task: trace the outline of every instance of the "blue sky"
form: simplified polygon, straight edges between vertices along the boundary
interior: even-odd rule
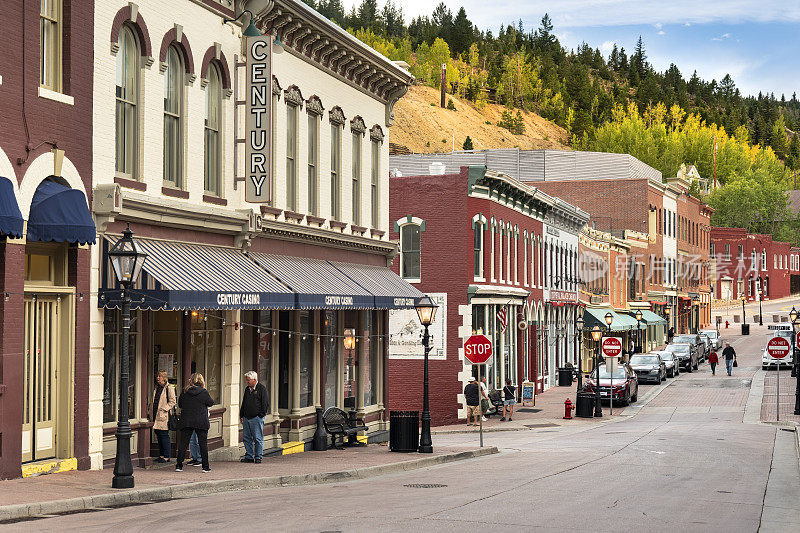
[[[538,27],[542,15],[547,11],[553,20],[555,32],[564,46],[574,48],[584,41],[608,55],[614,42],[632,52],[639,35],[643,37],[649,61],[659,70],[665,70],[673,61],[687,79],[695,68],[703,79],[719,79],[729,72],[744,95],[772,91],[779,99],[782,92],[789,98],[794,91],[800,91],[800,0],[708,0],[701,2],[694,0],[494,0],[444,0],[454,13],[463,5],[470,19],[482,29],[491,29],[496,36],[500,24],[515,23],[521,18],[526,29]],[[438,0],[395,0],[403,8],[407,23],[414,16],[431,13]],[[347,9],[361,0],[344,0]]]

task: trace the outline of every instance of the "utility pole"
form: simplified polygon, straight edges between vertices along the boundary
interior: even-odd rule
[[[441,93],[441,98],[440,105],[442,109],[446,107],[445,99],[446,81],[446,72],[447,66],[444,62],[441,67],[441,88],[440,95]]]
[[[714,137],[713,144],[713,162],[714,184],[714,189],[716,189],[717,185],[717,156],[716,158],[717,152],[717,142],[716,137]]]

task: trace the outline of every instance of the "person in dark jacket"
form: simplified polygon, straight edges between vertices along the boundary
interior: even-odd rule
[[[481,416],[479,394],[479,386],[475,378],[471,376],[469,384],[465,387],[464,392],[467,408],[467,425],[474,425],[470,422],[474,418],[476,426],[479,422],[478,416]]]
[[[730,377],[732,374],[732,370],[733,364],[736,359],[736,353],[733,347],[732,348],[728,342],[725,347],[722,354],[725,359],[727,373]]]
[[[263,429],[264,421],[269,405],[266,388],[258,380],[257,372],[249,371],[244,375],[247,382],[240,409],[241,422],[243,426],[243,438],[245,449],[245,455],[240,462],[253,463],[261,463],[263,454]]]
[[[197,373],[192,375],[184,391],[178,399],[178,405],[181,409],[180,418],[180,432],[178,438],[178,450],[176,466],[176,471],[182,471],[183,462],[193,431],[197,436],[201,454],[202,472],[210,472],[208,456],[207,437],[209,426],[209,408],[215,403],[205,388],[205,382],[202,374]]]

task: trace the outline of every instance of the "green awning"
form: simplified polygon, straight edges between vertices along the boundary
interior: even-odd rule
[[[636,320],[617,313],[609,308],[586,308],[584,312],[585,331],[590,331],[596,323],[604,330],[607,326],[605,320],[605,315],[609,312],[611,312],[613,319],[610,329],[612,331],[627,331],[632,329],[636,329]]]
[[[657,325],[662,324],[666,325],[666,320],[660,316],[653,312],[649,310],[642,310],[642,317],[645,322],[649,325]]]

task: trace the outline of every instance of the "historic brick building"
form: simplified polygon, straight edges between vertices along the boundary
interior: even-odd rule
[[[577,234],[589,218],[586,213],[522,183],[481,166],[463,167],[457,173],[395,177],[390,178],[390,220],[394,222],[391,237],[399,239],[401,252],[393,267],[403,278],[438,301],[440,308],[432,328],[433,340],[430,368],[432,418],[435,425],[452,423],[466,414],[462,390],[473,370],[463,358],[463,342],[474,333],[481,333],[493,340],[494,356],[486,371],[489,388],[501,388],[507,377],[517,384],[527,381],[536,382],[539,390],[550,387],[556,366],[576,362],[574,319],[578,301]],[[412,310],[390,312],[389,391],[390,408],[419,410],[422,394],[422,352],[416,318]]]
[[[96,237],[89,209],[92,173],[92,89],[93,33],[85,30],[92,27],[95,3],[54,0],[31,1],[9,0],[3,3],[0,36],[3,52],[0,62],[0,107],[3,111],[0,132],[0,478],[11,478],[36,471],[30,465],[43,459],[61,463],[59,468],[88,468],[89,311],[90,305],[89,268],[90,248]]]

